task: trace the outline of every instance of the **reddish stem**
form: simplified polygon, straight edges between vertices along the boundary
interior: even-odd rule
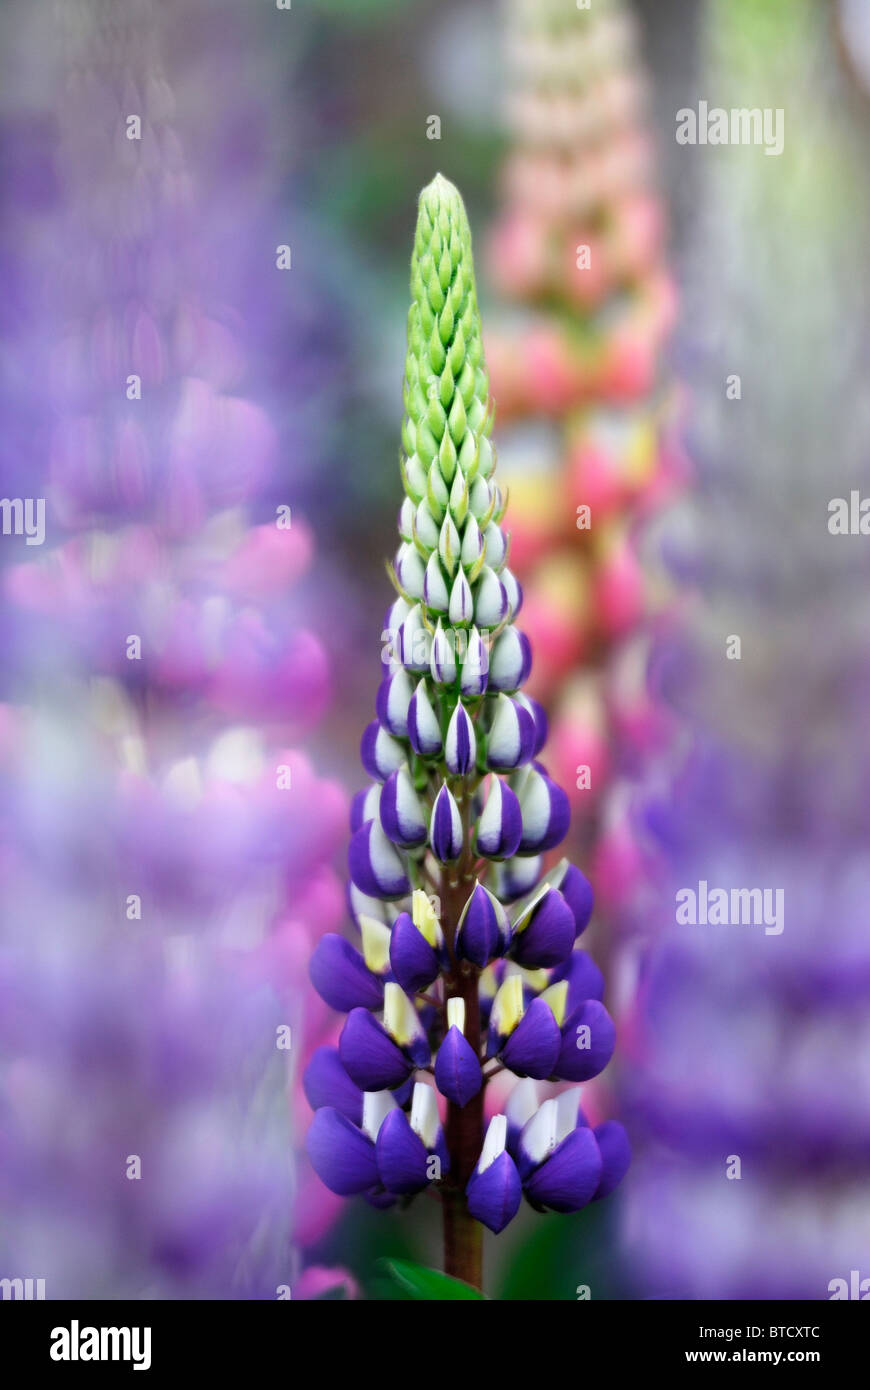
[[[479,1158],[483,1141],[483,1091],[482,1087],[480,1092],[462,1108],[448,1101],[446,1138],[450,1159],[450,1171],[443,1190],[445,1272],[482,1290],[483,1227],[468,1212],[465,1188]],[[468,962],[460,962],[453,965],[446,980],[445,999],[461,997],[465,1004],[465,1037],[480,1057],[481,1031],[477,969]],[[454,878],[445,873],[442,885],[442,923],[450,950],[451,961],[455,961],[454,942],[459,917],[474,883],[471,855],[467,850]],[[468,800],[462,807],[463,821],[468,824]]]

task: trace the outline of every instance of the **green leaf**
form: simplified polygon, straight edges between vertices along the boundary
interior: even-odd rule
[[[406,1260],[394,1259],[382,1259],[378,1263],[400,1286],[405,1294],[416,1300],[484,1300],[484,1295],[470,1285],[433,1269]]]

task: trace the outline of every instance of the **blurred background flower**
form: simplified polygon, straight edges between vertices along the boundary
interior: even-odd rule
[[[699,90],[729,109],[763,105],[786,112],[785,147],[776,159],[741,147],[724,148],[704,166],[680,351],[692,392],[691,453],[697,464],[697,493],[668,517],[649,543],[695,600],[685,608],[681,628],[659,643],[652,665],[658,690],[679,711],[689,739],[652,769],[634,808],[636,829],[658,870],[640,907],[647,944],[634,1056],[623,1072],[646,1151],[634,1178],[626,1233],[638,1290],[657,1298],[828,1298],[830,1282],[866,1265],[869,1214],[865,1179],[870,1143],[866,1014],[870,964],[861,906],[868,889],[865,720],[868,556],[862,538],[831,532],[831,500],[867,490],[870,420],[861,383],[866,370],[867,114],[837,63],[831,14],[810,2],[763,4],[743,0],[706,9]],[[675,893],[703,881],[713,886],[781,889],[782,910],[777,924],[676,925]]]
[[[559,4],[508,0],[505,6],[506,98],[509,142],[500,177],[501,197],[489,244],[493,290],[507,306],[489,344],[494,391],[500,410],[499,457],[516,506],[510,553],[524,586],[536,658],[533,690],[551,711],[554,770],[572,798],[573,840],[595,879],[597,904],[592,947],[604,958],[639,869],[624,829],[625,781],[662,734],[662,720],[645,687],[644,670],[653,615],[660,600],[650,593],[636,550],[638,524],[678,486],[684,466],[674,427],[674,398],[666,377],[662,350],[673,319],[675,291],[665,265],[665,211],[656,180],[646,75],[640,57],[637,18],[621,0],[610,0],[587,11]]]
[[[333,862],[346,816],[345,796],[294,744],[311,733],[329,700],[328,659],[319,640],[312,532],[295,508],[322,444],[309,415],[341,361],[324,330],[331,311],[308,276],[299,298],[275,315],[278,165],[267,113],[276,73],[237,7],[189,5],[177,13],[148,0],[58,6],[56,23],[11,82],[40,113],[42,177],[16,180],[4,235],[22,291],[10,315],[8,420],[22,452],[3,482],[46,499],[46,545],[5,550],[2,867],[5,907],[0,945],[2,992],[2,1267],[45,1279],[48,1297],[275,1297],[301,1273],[304,1247],[328,1226],[335,1208],[293,1156],[303,1137],[297,1073],[307,1051],[330,1034],[329,1021],[301,989],[307,955],[344,910]],[[294,1292],[353,1291],[353,1281],[337,1270],[309,1274]],[[4,23],[15,40],[28,23],[19,8]],[[304,456],[296,474],[281,463],[288,448]],[[280,371],[269,361],[281,342]]]

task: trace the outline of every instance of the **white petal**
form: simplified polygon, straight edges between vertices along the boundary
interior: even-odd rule
[[[405,543],[400,548],[396,558],[395,567],[397,576],[403,589],[414,598],[422,599],[425,568],[420,554],[412,543]]]
[[[428,665],[431,652],[431,635],[424,624],[421,607],[418,603],[411,611],[402,626],[401,649],[400,653],[403,664],[417,668]]]
[[[440,1123],[435,1092],[432,1087],[423,1082],[417,1082],[414,1087],[410,1117],[410,1126],[423,1142],[428,1151],[434,1147],[437,1140]]]
[[[409,488],[412,494],[417,497],[424,496],[426,491],[427,477],[426,470],[416,453],[407,458],[405,465]]]
[[[521,746],[519,721],[516,709],[512,702],[505,694],[501,693],[498,698],[495,714],[492,721],[487,747],[492,761],[506,767],[515,766],[519,758]]]
[[[550,821],[551,811],[551,803],[547,783],[534,769],[530,769],[530,775],[520,797],[523,824],[524,840],[537,841],[543,839]]]
[[[439,620],[433,640],[430,669],[434,680],[440,683],[451,685],[456,681],[456,666],[454,645],[452,635],[448,635],[444,630]]]
[[[474,481],[470,490],[469,507],[472,514],[478,521],[483,518],[489,509],[491,499],[490,488],[485,478],[479,472]]]
[[[503,865],[501,879],[508,871],[514,893],[526,892],[532,889],[540,877],[544,858],[540,855],[529,857],[517,857]]]
[[[461,561],[464,566],[469,568],[479,559],[483,544],[479,527],[474,516],[470,515],[467,520],[464,529],[461,552]]]
[[[494,775],[490,778],[490,784],[487,799],[482,813],[478,822],[478,838],[491,839],[499,838],[502,826],[502,788],[500,779]]]
[[[374,1143],[377,1138],[379,1130],[384,1120],[391,1110],[397,1108],[397,1102],[389,1090],[363,1093],[363,1104],[362,1129]]]
[[[518,582],[510,569],[505,568],[501,573],[500,577],[507,596],[509,614],[513,615],[516,611],[519,605],[520,593]]]
[[[421,803],[414,787],[406,763],[399,771],[396,794],[396,813],[403,839],[413,839],[426,829],[426,823]]]
[[[456,576],[450,596],[449,607],[449,617],[451,622],[459,624],[467,622],[471,619],[473,608],[473,601],[470,587],[464,571],[460,568]]]
[[[369,855],[373,871],[379,884],[400,878],[405,872],[404,864],[398,852],[383,830],[380,821],[376,819],[372,822],[369,840]]]
[[[491,442],[487,436],[483,435],[480,439],[480,446],[479,469],[480,475],[484,477],[489,477],[495,466],[495,453]]]
[[[516,688],[519,683],[523,668],[524,658],[519,636],[514,627],[507,627],[494,644],[491,656],[491,679],[500,688]]]
[[[554,1151],[557,1143],[557,1130],[558,1114],[556,1099],[549,1099],[542,1104],[536,1113],[523,1129],[522,1138],[522,1147],[534,1163],[540,1163]]]
[[[416,514],[416,526],[418,538],[427,549],[433,550],[438,546],[439,538],[439,528],[432,515],[428,502],[424,499],[419,505]]]
[[[530,1078],[523,1078],[516,1083],[511,1092],[506,1104],[507,1117],[511,1124],[521,1129],[536,1112],[538,1108],[538,1087],[536,1082]]]
[[[486,563],[494,569],[499,569],[504,561],[506,550],[505,538],[499,526],[494,522],[490,522],[484,533],[484,537],[486,548]]]
[[[386,627],[390,633],[396,634],[412,611],[412,606],[405,599],[398,597],[393,603],[387,616]]]
[[[507,607],[506,594],[498,577],[490,567],[484,566],[480,576],[474,610],[475,621],[479,626],[487,628],[496,627],[506,615]]]
[[[437,553],[433,551],[426,568],[424,592],[427,606],[439,612],[443,612],[448,609],[449,597],[441,563]]]
[[[460,997],[455,997],[447,1000],[447,1023],[448,1027],[456,1026],[463,1035],[465,1030],[466,1008],[465,1000]]]
[[[387,700],[387,713],[391,724],[404,735],[407,729],[407,711],[413,691],[413,687],[410,676],[404,668],[399,668],[391,679]]]
[[[416,720],[419,741],[425,746],[430,746],[440,742],[441,736],[440,725],[427,694],[425,680],[420,680],[416,690]]]
[[[351,883],[349,891],[352,914],[357,922],[365,915],[384,921],[392,920],[389,914],[388,905],[361,892],[355,885]]]
[[[507,1120],[505,1115],[499,1114],[492,1117],[487,1130],[477,1168],[478,1174],[483,1172],[505,1151],[507,1132]]]
[[[557,1142],[561,1142],[565,1138],[577,1127],[577,1123],[581,1096],[581,1089],[576,1086],[561,1093],[556,1097],[557,1113],[557,1123],[556,1128]]]
[[[405,761],[405,751],[401,743],[391,735],[381,725],[376,736],[374,753],[376,766],[379,772],[386,778],[401,767]]]
[[[415,512],[414,504],[411,498],[406,496],[403,501],[400,511],[399,520],[399,531],[403,540],[407,541],[411,541],[413,536],[413,523]]]

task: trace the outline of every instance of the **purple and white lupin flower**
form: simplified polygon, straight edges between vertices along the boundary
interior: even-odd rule
[[[402,471],[406,495],[399,517],[401,542],[391,573],[399,596],[385,619],[389,640],[375,719],[362,736],[362,762],[373,783],[355,802],[349,861],[355,941],[324,937],[312,961],[311,979],[328,1003],[349,1013],[328,1076],[319,1075],[308,1152],[323,1181],[337,1193],[360,1193],[377,1206],[432,1188],[444,1202],[446,1271],[481,1287],[483,1225],[498,1233],[513,1219],[524,1194],[535,1208],[574,1212],[617,1186],[630,1161],[624,1130],[613,1121],[593,1132],[582,1117],[576,1091],[537,1105],[534,1081],[586,1080],[603,1070],[614,1048],[614,1027],[603,1005],[601,974],[575,943],[590,919],[594,895],[581,872],[563,860],[545,874],[542,855],[560,844],[569,826],[568,800],[537,759],[547,734],[543,712],[520,691],[532,663],[529,641],[514,625],[521,591],[506,565],[509,545],[501,527],[506,502],[494,480],[492,423],[466,213],[458,191],[439,174],[421,195],[411,274],[412,295],[405,377]],[[491,1076],[508,1069],[520,1079],[523,1126],[496,1113],[484,1133],[484,1094]],[[363,1094],[347,1114],[348,1084]]]

